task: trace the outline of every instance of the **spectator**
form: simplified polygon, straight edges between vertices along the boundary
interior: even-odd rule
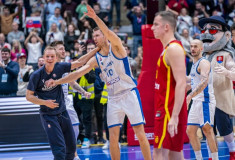
[[[128,39],[128,34],[123,32],[120,32],[120,27],[118,26],[114,26],[113,28],[113,32],[118,35],[118,36],[121,40],[123,44],[126,44]]]
[[[13,20],[21,11],[22,6],[20,6],[18,12],[16,13],[10,14],[10,11],[8,7],[4,7],[3,12],[5,13],[2,15],[0,15],[1,25],[0,24],[1,28],[1,32],[5,34],[6,35],[10,32],[12,31],[12,26]]]
[[[131,21],[133,30],[133,46],[132,55],[131,55],[134,59],[137,55],[137,49],[139,45],[142,45],[142,39],[141,30],[141,26],[146,23],[146,15],[142,13],[142,11],[140,7],[139,6],[135,6],[127,15],[127,18]]]
[[[226,2],[223,0],[218,0],[218,2],[215,8],[213,9],[217,11],[219,16],[221,16],[225,18],[227,18],[228,14],[228,8]]]
[[[45,12],[46,20],[47,24],[49,19],[54,13],[56,8],[61,8],[61,4],[57,2],[55,1],[57,0],[50,0],[46,6],[44,12]]]
[[[121,15],[120,10],[120,6],[121,0],[111,0],[111,8],[109,14],[109,22],[111,26],[113,25],[112,21],[113,21],[112,17],[113,19],[113,7],[115,4],[116,12],[116,26],[121,26],[120,19]]]
[[[70,11],[73,17],[77,16],[76,15],[76,12],[75,12],[77,4],[75,4],[77,3],[71,0],[67,0],[63,3],[61,11],[63,15],[65,11]]]
[[[68,30],[64,38],[64,42],[65,48],[66,51],[70,51],[74,49],[73,46],[74,48],[74,41],[78,39],[78,37],[79,36],[75,35],[75,26],[73,24],[69,24],[71,25],[68,25]]]
[[[196,9],[194,11],[194,16],[196,16],[200,19],[199,20],[203,18],[208,18],[209,16],[210,15],[206,12],[204,4],[203,6],[202,3],[200,1],[196,1],[195,4]]]
[[[86,5],[88,4],[88,0],[81,0],[81,3],[77,6],[76,11],[76,12],[78,15],[78,20],[80,20],[83,16],[85,11],[86,13],[87,11]]]
[[[182,8],[179,17],[178,15],[177,24],[177,30],[179,34],[181,34],[183,29],[185,28],[189,29],[192,25],[192,18],[188,15],[187,10],[186,8]]]
[[[4,11],[3,13],[4,6],[5,7],[2,0],[0,0],[0,15],[3,15]]]
[[[45,1],[46,0],[35,0],[32,2],[31,0],[30,5],[32,9],[32,13],[36,12],[37,11],[38,11],[43,14],[44,14],[45,4],[46,6]]]
[[[97,16],[108,26],[109,26],[109,23],[108,14],[104,12],[101,12],[100,8],[100,4],[98,3],[96,4],[95,5],[94,3],[93,8]],[[95,28],[97,26],[95,22],[94,21],[90,21],[92,28]]]
[[[135,59],[136,63],[137,61],[137,72],[136,70],[137,73],[136,74],[137,80],[141,72],[143,57],[143,49],[141,45],[139,48],[138,46],[138,53],[136,58]]]
[[[3,61],[0,61],[0,97],[12,97],[16,96],[17,88],[18,90],[17,78],[19,71],[19,64],[16,62],[10,60],[10,49],[6,48],[3,48],[1,51]]]
[[[23,78],[27,71],[28,72],[29,72],[30,75],[33,71],[32,66],[26,65],[26,59],[27,57],[25,53],[20,53],[17,58],[17,60],[19,64],[20,69],[17,80],[18,82],[18,87],[17,96],[25,96],[26,94],[26,93],[28,82],[25,82],[23,79]]]
[[[182,30],[182,35],[179,35],[176,31],[175,33],[175,37],[179,40],[180,40],[183,46],[183,47],[185,50],[188,56],[190,56],[190,43],[193,39],[192,38],[189,34],[189,30],[186,28]]]
[[[79,40],[87,40],[85,41],[89,40],[92,40],[92,32],[93,34],[92,28],[89,21],[87,20],[85,20],[83,26],[82,31],[81,29],[81,33],[79,37]]]
[[[106,16],[108,16],[109,11],[110,13],[111,5],[111,0],[97,0],[97,2],[100,6],[100,12],[104,14]],[[94,6],[93,7],[94,9]]]
[[[123,44],[124,47],[127,53],[129,63],[130,63],[131,70],[134,78],[137,79],[137,66],[138,68],[137,63],[135,60],[135,58],[134,60],[131,56],[131,51],[129,46],[125,44]]]
[[[17,56],[22,53],[26,54],[26,53],[25,49],[23,49],[21,44],[18,40],[14,40],[13,43],[11,51],[11,60],[13,61],[17,61]]]
[[[54,15],[51,16],[48,21],[47,31],[48,31],[52,24],[55,23],[56,23],[57,27],[61,30],[64,30],[65,26],[63,24],[63,19],[60,13],[60,11],[61,13],[60,8],[56,7],[58,8],[55,8]]]
[[[64,41],[64,37],[63,34],[58,28],[56,23],[53,23],[50,28],[50,29],[46,34],[46,43],[49,44],[56,40],[59,41]]]
[[[19,30],[23,31],[26,26],[25,23],[26,25],[25,21],[27,13],[29,16],[31,12],[31,11],[30,9],[26,10],[23,0],[17,0],[18,5],[14,10],[15,13],[19,12],[17,11],[20,10],[19,14],[17,14],[19,15],[15,17],[13,21],[18,23],[19,25]],[[19,7],[20,5],[20,9]]]
[[[64,11],[63,18],[63,25],[65,26],[65,30],[64,28],[63,32],[67,32],[67,28],[69,24],[74,24],[72,25],[77,26],[78,23],[76,18],[71,15],[73,14],[69,11]],[[78,30],[76,30],[78,36],[80,33],[80,31]]]
[[[169,8],[179,13],[180,13],[182,8],[187,8],[188,10],[188,5],[186,0],[169,0],[168,4]]]
[[[2,33],[0,33],[0,61],[2,61],[2,59],[1,52],[2,48],[6,48],[11,49],[11,45],[10,44],[5,42],[5,35]]]
[[[194,17],[193,18],[193,25],[194,26],[190,27],[190,36],[194,39],[200,39],[200,36],[199,36],[201,32],[200,28],[198,24],[199,20],[197,16],[196,16]]]
[[[30,32],[29,36],[26,38],[25,43],[24,43],[28,51],[28,58],[27,63],[30,65],[32,65],[34,70],[36,70],[38,59],[42,54],[42,46],[44,42],[43,41],[35,32]]]
[[[10,44],[12,44],[14,40],[16,40],[20,41],[21,44],[23,44],[25,40],[25,37],[23,32],[18,30],[19,26],[16,22],[13,22],[12,25],[12,30],[9,34],[8,32],[7,39]]]
[[[74,41],[74,50],[71,51],[71,55],[72,53],[71,58],[77,57],[81,57],[83,54],[84,49],[85,51],[85,47],[84,46],[80,44],[78,40]]]
[[[2,33],[0,33],[0,49],[5,48],[11,49],[11,45],[8,43],[6,43],[5,39],[5,35]]]

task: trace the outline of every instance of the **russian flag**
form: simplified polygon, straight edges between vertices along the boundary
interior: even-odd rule
[[[26,17],[26,28],[41,28],[42,24],[41,23],[41,17]]]

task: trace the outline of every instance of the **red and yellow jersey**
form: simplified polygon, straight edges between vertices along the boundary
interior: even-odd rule
[[[173,40],[166,46],[158,60],[157,65],[156,75],[155,86],[155,104],[154,102],[155,110],[155,119],[164,119],[165,122],[169,121],[173,110],[175,95],[175,89],[176,83],[172,72],[172,68],[166,63],[165,58],[166,51],[169,46],[170,45],[174,43],[180,45],[183,49],[183,47],[180,41],[174,40]],[[186,96],[185,94],[184,101],[179,117],[179,124],[182,124],[187,123],[187,109],[186,100]]]

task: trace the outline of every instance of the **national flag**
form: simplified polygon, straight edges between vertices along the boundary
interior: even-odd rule
[[[41,28],[42,24],[41,23],[41,17],[26,17],[26,28]]]
[[[218,63],[222,63],[223,61],[223,56],[217,56],[217,61]]]

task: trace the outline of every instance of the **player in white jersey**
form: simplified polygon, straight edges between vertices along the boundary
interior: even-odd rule
[[[67,76],[58,80],[50,80],[46,82],[47,86],[51,86],[65,83],[73,81],[77,79],[83,75],[87,73],[92,69],[96,67],[100,67],[102,71],[102,78],[105,82],[107,86],[108,94],[108,105],[107,118],[109,129],[110,137],[109,135],[110,143],[110,151],[112,159],[120,159],[120,151],[118,143],[120,128],[123,122],[125,114],[127,115],[133,127],[135,133],[138,138],[143,155],[145,160],[151,160],[151,156],[150,147],[149,143],[146,137],[143,125],[145,122],[143,114],[138,90],[136,88],[136,84],[132,76],[131,72],[130,67],[125,49],[119,37],[106,26],[100,18],[96,15],[94,11],[91,7],[87,5],[88,12],[84,14],[91,18],[95,21],[99,28],[94,29],[93,36],[96,46],[100,48],[100,51],[93,57],[85,65],[75,72],[71,73]]]
[[[67,111],[71,120],[72,126],[73,124],[73,129],[75,134],[75,138],[76,140],[79,134],[79,120],[76,112],[74,108],[72,100],[70,99],[68,95],[68,91],[69,85],[76,91],[82,94],[87,98],[89,98],[91,95],[91,93],[85,91],[77,82],[73,81],[73,82],[62,84],[62,87],[64,95],[65,102],[66,108]],[[62,41],[55,41],[50,44],[50,45],[56,49],[57,53],[57,62],[64,62],[65,58],[65,49],[64,45]],[[79,160],[79,158],[77,154],[77,152],[75,152],[75,156],[74,160]],[[67,73],[66,73],[61,77],[64,77],[69,74]]]
[[[218,160],[218,150],[213,130],[214,121],[215,107],[216,103],[214,95],[212,74],[209,61],[202,57],[203,43],[199,40],[192,40],[190,46],[191,52],[193,59],[193,63],[190,74],[187,78],[187,83],[191,84],[192,91],[187,97],[187,106],[193,98],[193,102],[188,116],[187,133],[194,151],[197,160],[202,160],[201,148],[199,139],[197,136],[197,131],[200,126],[205,135],[211,152],[212,160]]]

